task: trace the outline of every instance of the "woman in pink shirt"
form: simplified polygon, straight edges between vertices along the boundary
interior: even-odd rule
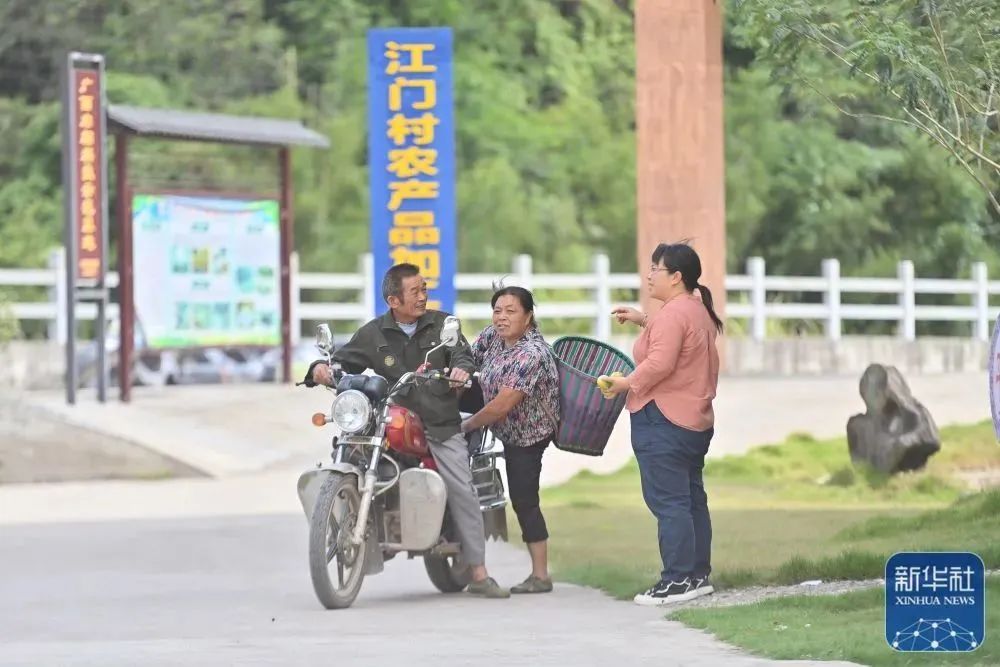
[[[716,394],[719,366],[716,338],[724,326],[714,311],[710,290],[698,282],[703,270],[697,253],[687,244],[660,244],[653,253],[648,279],[649,295],[665,304],[653,314],[644,314],[632,308],[618,307],[613,312],[620,324],[628,320],[644,328],[632,351],[638,367],[627,377],[611,378],[610,395],[629,391],[626,404],[631,414],[631,442],[639,466],[644,500],[657,520],[659,548],[663,567],[660,581],[633,599],[640,605],[655,606],[694,599],[715,591],[709,581],[712,529],[702,474],[706,455],[714,430],[713,400]]]

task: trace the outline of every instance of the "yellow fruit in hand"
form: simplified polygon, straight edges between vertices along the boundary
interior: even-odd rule
[[[623,377],[623,372],[617,371],[608,376],[601,376],[595,381],[600,390],[604,393],[606,398],[613,398],[608,393],[612,386],[612,380],[609,378],[618,377]]]

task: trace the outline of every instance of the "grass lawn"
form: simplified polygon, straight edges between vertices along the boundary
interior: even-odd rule
[[[833,596],[798,597],[768,600],[757,604],[716,609],[691,609],[678,611],[673,617],[691,626],[707,630],[721,639],[749,650],[758,655],[776,659],[846,660],[867,665],[936,665],[993,666],[1000,664],[1000,576],[987,578],[987,640],[974,652],[950,654],[942,653],[927,654],[894,652],[884,640],[884,593],[882,589],[874,589]]]
[[[1000,449],[989,421],[974,425],[942,428],[942,449],[923,471],[888,478],[871,471],[856,472],[850,463],[845,439],[817,441],[806,435],[791,436],[785,443],[757,448],[746,454],[709,460],[704,474],[713,521],[713,578],[719,587],[767,583],[795,583],[808,579],[879,578],[889,554],[910,549],[971,550],[983,557],[989,567],[1000,567],[1000,492],[969,495],[956,476],[969,469],[1000,468]],[[612,475],[581,474],[563,485],[542,491],[542,504],[551,536],[549,548],[553,573],[559,579],[596,587],[624,599],[657,580],[659,568],[655,522],[643,503],[635,462]],[[509,512],[512,539],[520,535],[513,512]]]

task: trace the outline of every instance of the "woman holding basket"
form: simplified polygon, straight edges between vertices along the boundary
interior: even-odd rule
[[[628,392],[626,407],[631,414],[631,442],[638,463],[644,500],[658,522],[658,539],[662,565],[660,581],[633,599],[638,605],[655,606],[690,600],[715,591],[709,581],[712,528],[702,476],[706,454],[714,431],[713,400],[716,394],[720,364],[715,340],[724,327],[714,310],[711,292],[698,282],[703,270],[697,253],[687,244],[660,244],[653,253],[647,284],[650,296],[665,303],[656,313],[644,314],[633,308],[617,307],[612,312],[620,323],[631,322],[643,328],[633,350],[637,369],[626,377],[600,377],[606,397]]]
[[[521,287],[506,287],[496,291],[491,299],[493,324],[485,329],[472,345],[473,356],[480,371],[479,381],[486,406],[464,422],[462,427],[465,432],[488,425],[503,443],[510,499],[531,558],[532,572],[525,581],[511,588],[512,593],[546,593],[554,589],[547,568],[547,525],[540,509],[539,485],[543,453],[556,433],[560,408],[558,370],[551,350],[538,330],[534,317],[534,301],[531,292]]]

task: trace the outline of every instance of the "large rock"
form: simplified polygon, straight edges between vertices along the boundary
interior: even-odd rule
[[[930,456],[940,450],[940,438],[935,423],[928,410],[914,397],[902,376],[895,367],[872,364],[865,371],[860,382],[860,394],[867,408],[867,413],[852,416],[847,423],[847,436],[852,463],[863,461],[888,474],[923,468]]]

